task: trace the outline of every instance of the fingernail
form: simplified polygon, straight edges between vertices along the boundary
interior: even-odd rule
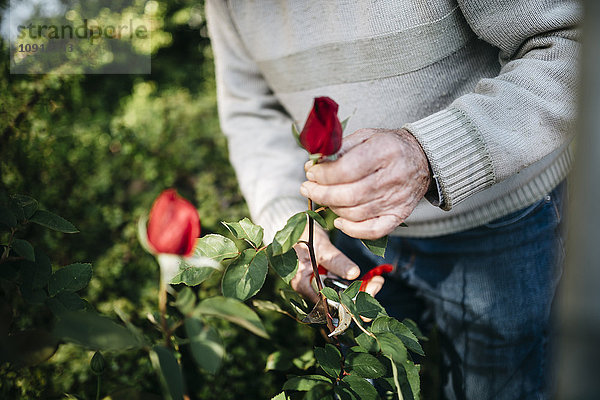
[[[311,181],[314,181],[315,179],[315,174],[311,171],[310,170],[306,172],[306,178]]]
[[[360,269],[357,267],[352,267],[348,272],[348,277],[349,279],[353,279],[357,277],[360,273]]]
[[[334,223],[334,227],[341,230],[342,228],[342,224],[340,220],[338,219],[340,218],[336,218],[333,222]]]
[[[309,194],[308,191],[304,185],[301,185],[300,190],[300,192],[303,196],[308,197]]]

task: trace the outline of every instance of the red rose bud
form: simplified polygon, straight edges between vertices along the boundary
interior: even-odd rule
[[[196,240],[200,234],[200,221],[196,208],[189,202],[178,195],[174,189],[169,189],[162,192],[156,200],[150,212],[149,220],[147,230],[148,241],[151,247],[158,253],[179,254],[177,255],[188,256],[192,254]]]
[[[314,105],[309,115],[299,138],[301,144],[309,153],[314,154],[320,153],[324,156],[332,155],[338,152],[341,146],[342,140],[342,126],[337,116],[338,104],[328,97],[319,97],[314,99]]]
[[[362,280],[361,287],[360,285],[359,291],[365,291],[366,287],[373,277],[380,276],[384,273],[390,273],[393,269],[393,265],[389,264],[384,264],[373,268],[363,275],[363,277],[359,279]]]

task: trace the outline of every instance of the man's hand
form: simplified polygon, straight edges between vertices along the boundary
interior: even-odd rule
[[[431,181],[430,171],[428,161],[417,140],[406,130],[360,129],[344,139],[340,158],[335,161],[313,165],[309,161],[305,166],[308,181],[302,184],[301,193],[318,204],[330,207],[339,217],[333,222],[336,227],[352,237],[366,239],[375,239],[389,234],[407,218],[427,191]]]
[[[360,268],[341,252],[331,243],[327,234],[321,227],[315,224],[314,231],[314,244],[317,263],[327,269],[332,274],[345,279],[352,280],[358,278],[360,273]],[[298,243],[294,247],[299,259],[299,264],[298,271],[295,276],[291,281],[292,288],[316,304],[319,298],[318,295],[312,287],[310,281],[313,271],[307,246],[302,243]],[[383,284],[383,277],[374,277],[366,288],[366,291],[373,296],[380,290]],[[308,225],[301,238],[301,240],[308,240]]]

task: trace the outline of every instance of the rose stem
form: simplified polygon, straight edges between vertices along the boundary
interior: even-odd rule
[[[318,267],[314,250],[314,222],[313,218],[309,216],[308,222],[309,226],[309,231],[308,246],[313,272],[317,285],[322,304],[323,310],[326,316],[327,326],[331,333],[335,328],[332,322],[326,297],[322,292],[323,287],[318,271]],[[312,211],[313,207],[313,203],[311,199],[308,199],[308,209]]]
[[[167,326],[166,317],[167,293],[167,287],[161,274],[160,282],[159,286],[158,303],[160,313],[161,325],[163,333],[165,336],[165,343],[167,348],[171,348],[170,333]]]

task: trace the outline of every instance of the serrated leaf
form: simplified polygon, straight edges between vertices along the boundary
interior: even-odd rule
[[[178,270],[173,272],[173,276],[168,283],[175,284],[183,283],[188,286],[194,286],[198,285],[210,277],[214,272],[218,271],[222,268],[218,262],[211,258],[195,254],[191,257],[182,258],[171,255],[166,255],[160,254],[158,259],[162,269],[165,264],[163,264],[163,260],[167,260],[167,257],[171,259],[178,259]]]
[[[29,221],[33,222],[50,229],[61,232],[66,233],[76,233],[80,231],[71,223],[65,219],[55,214],[45,210],[38,210],[30,217]]]
[[[328,226],[326,221],[325,220],[321,215],[316,212],[312,210],[307,210],[306,213],[322,227],[326,230],[327,230]]]
[[[355,398],[362,400],[374,400],[379,399],[379,395],[373,385],[364,379],[358,376],[354,375],[346,375],[342,380],[343,383],[347,384],[350,390],[358,397]]]
[[[390,332],[383,332],[379,333],[374,333],[381,348],[382,353],[389,358],[394,362],[401,364],[407,359],[407,352],[406,348],[401,340],[397,336]]]
[[[275,396],[270,399],[272,400],[287,400],[290,398],[284,393],[286,392],[281,392]]]
[[[251,245],[257,248],[261,246],[263,238],[263,228],[259,226],[252,223],[249,218],[246,217],[238,222],[222,222],[231,232],[234,236],[240,239],[248,241]]]
[[[153,366],[159,378],[164,398],[167,400],[184,400],[184,385],[182,373],[179,365],[172,351],[163,346],[155,345],[150,351],[149,355]]]
[[[361,239],[361,242],[374,254],[380,257],[384,257],[386,248],[387,246],[388,238],[389,237],[385,236],[379,239],[371,240]]]
[[[66,313],[65,312],[84,310],[90,305],[87,302],[74,292],[59,292],[55,297],[47,298],[46,300],[46,304],[56,316]]]
[[[357,313],[362,316],[370,319],[374,319],[379,316],[383,316],[387,315],[385,310],[378,301],[369,294],[365,292],[359,292],[355,301],[356,309]]]
[[[360,287],[361,285],[361,281],[353,281],[343,292],[351,299],[355,298],[359,292]]]
[[[316,361],[314,354],[312,350],[308,350],[300,356],[293,359],[292,362],[297,368],[304,370],[306,370],[310,368],[315,365]]]
[[[33,246],[27,241],[22,239],[14,239],[11,245],[12,250],[13,250],[19,255],[29,261],[35,262],[35,255]]]
[[[305,299],[300,296],[297,292],[291,289],[280,289],[279,292],[280,296],[284,299],[285,302],[289,303],[292,308],[298,317],[302,319],[306,317],[309,310],[308,306]]]
[[[135,348],[139,348],[141,344],[133,334],[126,328],[116,323],[109,318],[90,311],[63,312],[55,324],[54,335],[68,342],[72,342],[93,350],[115,351]]]
[[[341,353],[336,347],[331,344],[326,344],[325,347],[316,347],[314,350],[314,355],[317,361],[325,373],[332,377],[332,378],[337,379],[341,372]]]
[[[297,255],[294,249],[290,249],[290,250],[282,254],[275,256],[272,253],[272,245],[270,245],[266,248],[269,264],[286,283],[289,284],[291,280],[295,275],[297,271],[299,265]]]
[[[218,332],[210,326],[202,324],[201,320],[194,318],[186,318],[184,324],[185,330],[190,342],[189,344],[191,348],[193,358],[198,366],[210,373],[215,374],[221,365],[225,350]]]
[[[234,261],[227,269],[223,277],[222,284],[223,296],[232,297],[244,301],[253,296],[262,288],[268,271],[268,260],[264,250],[257,252],[253,249],[245,249],[239,258]]]
[[[326,298],[333,301],[338,302],[340,301],[339,295],[338,294],[334,289],[327,287],[323,287],[322,291],[321,291]]]
[[[220,262],[226,259],[234,258],[238,256],[239,252],[234,242],[230,239],[218,234],[210,234],[202,237],[197,241],[194,253],[199,256],[211,258],[215,261]]]
[[[363,332],[359,335],[355,337],[355,340],[359,346],[365,350],[370,353],[377,353],[380,351],[380,347],[376,339],[370,336]]]
[[[91,264],[83,263],[76,263],[64,267],[54,272],[51,276],[48,282],[48,291],[50,296],[54,296],[58,293],[64,291],[74,292],[82,289],[86,287],[92,276],[92,268]]]
[[[398,367],[398,380],[402,390],[403,397],[408,400],[411,399],[417,400],[420,399],[420,380],[419,373],[420,369],[418,365],[415,365],[411,360],[407,360]]]
[[[297,319],[287,311],[282,308],[277,304],[269,301],[263,300],[253,300],[252,305],[259,310],[272,311],[280,313],[288,316],[291,318]]]
[[[289,218],[283,229],[277,232],[271,245],[272,247],[272,254],[275,256],[285,253],[292,249],[292,245],[296,244],[303,232],[307,222],[307,220],[305,212],[300,212]]]
[[[34,198],[24,195],[15,194],[11,196],[13,200],[15,200],[18,205],[22,208],[24,216],[27,219],[31,217],[38,209],[38,202]]]
[[[354,352],[347,354],[345,364],[348,372],[358,374],[360,377],[372,379],[378,378],[384,375],[386,371],[386,367],[374,356],[368,353],[359,352],[359,353]]]
[[[304,376],[299,376],[293,377],[289,379],[285,382],[283,386],[283,390],[302,391],[309,391],[314,387],[318,385],[332,385],[331,380],[321,375],[306,375]]]
[[[418,342],[417,338],[410,329],[392,317],[385,316],[381,316],[374,320],[370,330],[375,334],[383,332],[390,332],[397,336],[409,350],[423,356],[425,355],[420,344]]]
[[[417,325],[412,319],[406,318],[402,321],[402,324],[409,328],[414,335],[421,341],[426,341],[429,339],[425,336],[424,336],[420,330]]]
[[[238,300],[227,297],[216,296],[208,298],[199,303],[194,312],[206,316],[214,316],[225,319],[242,327],[257,335],[268,339],[269,337],[258,315],[250,308]]]
[[[194,309],[196,304],[196,296],[193,290],[187,286],[177,293],[177,297],[175,303],[175,305],[179,310],[182,314],[187,315],[191,313]]]

